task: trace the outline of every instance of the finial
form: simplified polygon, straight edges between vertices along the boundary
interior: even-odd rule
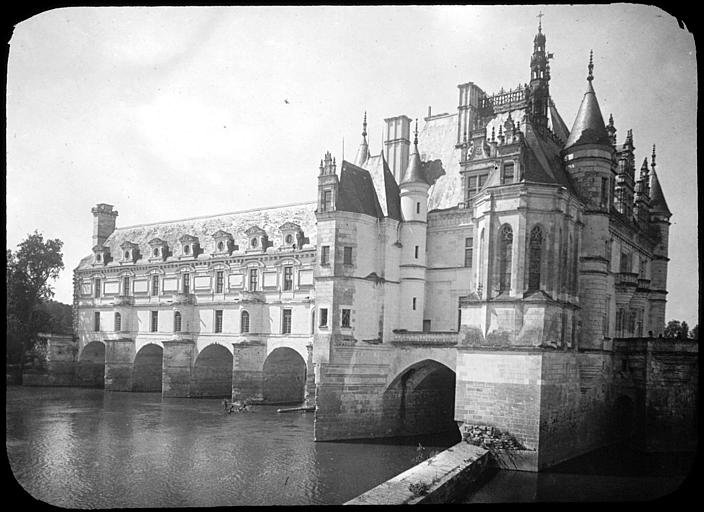
[[[656,151],[656,147],[654,143],[653,145],[652,156],[652,164],[654,167],[655,163]]]
[[[492,126],[492,131],[491,140],[494,141],[495,139],[495,128],[496,127]]]
[[[590,50],[590,56],[588,68],[589,72],[587,79],[590,83],[593,79],[593,50]]]
[[[609,119],[609,125],[612,126],[614,125],[614,121],[613,116],[614,115],[610,114]]]
[[[367,136],[367,114],[365,110],[364,115],[363,126],[363,130],[362,134],[364,138],[365,137]]]
[[[418,141],[418,121],[416,117],[415,121],[414,140],[414,145],[416,145],[417,147]]]
[[[538,32],[541,33],[542,25],[542,17],[545,15],[540,10],[539,13],[537,16],[539,19],[539,23]]]

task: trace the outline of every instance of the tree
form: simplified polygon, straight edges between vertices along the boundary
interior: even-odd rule
[[[698,340],[698,324],[696,324],[691,330],[689,333],[689,335],[690,339],[697,340]]]
[[[686,339],[688,335],[689,328],[686,321],[670,320],[667,324],[664,331],[664,337],[671,338]]]
[[[62,251],[63,242],[58,239],[45,241],[42,235],[36,231],[19,244],[16,251],[7,250],[6,294],[7,298],[7,344],[6,351],[8,363],[19,363],[21,369],[25,361],[25,354],[34,344],[37,332],[48,325],[47,313],[41,311],[40,306],[54,295],[51,283],[64,268]]]

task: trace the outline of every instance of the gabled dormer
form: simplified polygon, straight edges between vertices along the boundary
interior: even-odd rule
[[[233,250],[237,250],[238,246],[234,244],[234,239],[232,234],[221,230],[219,230],[212,235],[215,242],[215,248],[212,255],[219,256],[223,256],[230,255]]]
[[[121,252],[121,263],[135,263],[140,257],[138,244],[133,243],[128,241],[124,241],[120,246]]]
[[[150,247],[149,262],[157,261],[164,261],[168,256],[168,244],[163,240],[157,237],[149,241],[148,244]]]
[[[282,249],[300,249],[304,242],[304,235],[300,225],[293,222],[286,222],[279,227],[282,238]]]
[[[179,259],[185,259],[196,258],[200,252],[199,241],[197,237],[191,235],[185,234],[179,238],[179,242],[181,246],[181,249]]]
[[[268,236],[265,230],[256,225],[249,228],[244,232],[248,239],[247,246],[247,252],[264,252],[269,245]]]
[[[112,260],[109,247],[107,247],[100,245],[95,245],[92,250],[94,255],[94,260],[93,264],[97,266],[103,266],[108,264]]]

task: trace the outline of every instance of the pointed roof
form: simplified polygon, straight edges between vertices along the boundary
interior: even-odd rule
[[[345,211],[365,214],[378,218],[383,218],[384,214],[381,208],[371,175],[367,170],[359,167],[347,161],[343,161],[341,168],[336,209],[340,211]]]
[[[592,72],[593,68],[592,56],[590,52],[589,74],[587,78],[588,82],[587,90],[584,95],[568,139],[563,149],[567,149],[575,145],[590,144],[610,145],[610,141],[592,84],[593,76]]]
[[[418,150],[418,138],[417,119],[416,121],[414,147],[413,151],[409,157],[409,163],[407,168],[400,183],[401,186],[408,183],[418,182],[420,183],[427,184],[423,171],[423,167]]]
[[[354,164],[360,167],[363,167],[365,162],[367,161],[370,156],[369,151],[368,143],[366,138],[367,134],[367,115],[365,110],[364,116],[362,136],[362,141],[358,149],[354,162]]]
[[[570,133],[565,123],[558,112],[552,98],[549,98],[549,115],[551,120],[552,130],[555,135],[563,141],[567,141]]]
[[[663,214],[669,217],[672,215],[669,209],[657,177],[657,175],[654,169],[652,169],[650,175],[650,187],[651,193],[650,208],[652,213],[658,213]]]

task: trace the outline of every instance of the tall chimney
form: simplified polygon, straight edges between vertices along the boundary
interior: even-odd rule
[[[92,243],[92,247],[98,246],[102,246],[106,240],[115,229],[116,219],[118,212],[113,210],[113,205],[101,203],[91,209],[94,217]]]

